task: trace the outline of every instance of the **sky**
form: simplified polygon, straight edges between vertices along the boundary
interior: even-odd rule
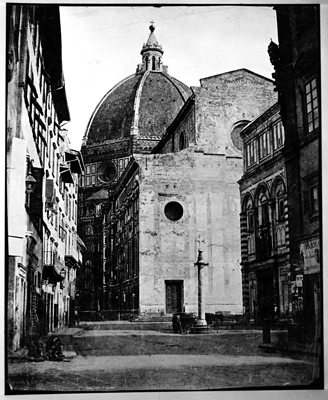
[[[169,74],[189,86],[200,86],[199,79],[241,68],[246,68],[270,79],[273,71],[267,52],[271,37],[277,43],[277,30],[275,12],[271,6],[217,6],[164,6],[160,7],[148,6],[60,6],[62,41],[63,71],[71,121],[66,124],[72,148],[79,150],[91,115],[105,94],[121,80],[135,73],[137,64],[141,63],[140,50],[148,38],[150,21],[155,21],[155,34],[164,51],[163,64],[168,66]]]

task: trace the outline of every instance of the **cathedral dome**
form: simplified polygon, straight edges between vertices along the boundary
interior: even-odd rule
[[[172,122],[188,98],[191,94],[190,88],[168,74],[167,67],[162,64],[163,51],[156,38],[154,32],[155,28],[152,23],[150,27],[150,33],[147,43],[143,45],[141,52],[142,58],[142,63],[138,65],[136,73],[121,81],[105,95],[96,108],[89,122],[84,139],[84,145],[93,145],[105,143],[124,141],[133,136],[136,140],[147,140],[154,144],[161,139],[166,129]]]

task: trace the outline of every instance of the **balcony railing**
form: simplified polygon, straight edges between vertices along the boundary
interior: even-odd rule
[[[68,256],[74,258],[77,262],[79,259],[79,252],[75,246],[67,246],[65,252],[65,257]]]
[[[44,256],[43,261],[44,265],[54,266],[56,262],[57,256],[57,254],[52,251],[44,251]]]
[[[65,262],[66,266],[70,268],[74,268],[78,267],[78,266],[82,260],[82,256],[80,251],[78,250],[76,246],[69,246],[71,247],[67,247],[65,253]]]
[[[44,265],[43,274],[42,278],[44,282],[49,282],[55,284],[58,282],[62,282],[63,280],[62,272],[64,269],[64,264],[57,252],[51,251],[44,251],[43,256],[43,263]]]
[[[67,254],[65,254],[65,265],[69,268],[77,268],[79,264],[79,258],[77,252],[76,253],[76,254],[71,253]]]
[[[66,246],[65,251],[65,262],[66,266],[72,268],[76,268],[78,265],[82,263],[82,256],[81,249],[82,249],[86,248],[84,244],[77,234],[76,233],[72,235],[72,239],[71,246]]]
[[[44,265],[54,266],[60,269],[64,267],[64,261],[57,252],[51,251],[44,251],[44,255],[43,262]]]

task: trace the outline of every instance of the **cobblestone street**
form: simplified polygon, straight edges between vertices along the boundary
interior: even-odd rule
[[[181,335],[168,332],[133,330],[86,330],[65,340],[66,357],[64,362],[49,361],[37,362],[27,361],[26,357],[10,357],[8,368],[9,382],[13,390],[28,392],[29,391],[67,391],[74,392],[86,391],[169,390],[201,390],[214,389],[261,388],[265,389],[281,387],[286,388],[302,385],[304,388],[316,378],[318,371],[316,357],[296,354],[292,356],[266,352],[257,348],[262,341],[262,331],[223,331],[201,335]]]

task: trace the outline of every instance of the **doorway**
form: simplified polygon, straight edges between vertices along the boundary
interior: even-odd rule
[[[318,274],[308,274],[304,276],[304,302],[303,300],[304,308],[304,315],[307,334],[310,335],[310,340],[313,340],[317,337],[321,335],[321,310],[322,306],[321,301],[321,291],[320,278]]]
[[[181,280],[171,280],[169,281],[165,281],[166,291],[166,313],[169,314],[177,313],[182,311],[183,301],[183,281]]]
[[[258,273],[257,294],[258,295],[257,302],[258,309],[257,318],[258,322],[261,323],[263,322],[263,319],[273,319],[274,315],[274,306],[275,302],[274,291],[274,283],[273,274],[272,270],[266,270]]]
[[[58,312],[58,304],[54,304],[54,329],[57,330],[58,330],[59,317]]]

